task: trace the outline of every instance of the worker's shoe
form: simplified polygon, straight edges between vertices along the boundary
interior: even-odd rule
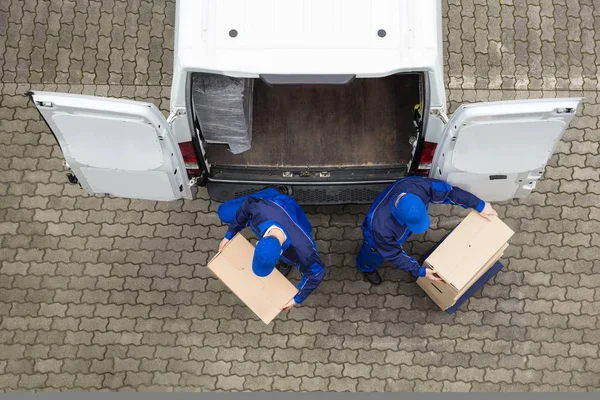
[[[274,188],[280,192],[280,193],[285,195],[292,196],[292,190],[291,186],[283,185],[274,185],[273,188]]]
[[[364,277],[371,283],[376,286],[381,284],[382,283],[382,279],[380,275],[377,270],[375,270],[371,272],[363,272]]]
[[[290,272],[292,268],[292,265],[285,263],[280,261],[276,266],[277,270],[284,276],[287,276]]]

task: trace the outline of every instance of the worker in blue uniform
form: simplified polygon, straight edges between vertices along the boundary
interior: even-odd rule
[[[497,214],[490,204],[485,202],[474,195],[457,187],[453,187],[444,181],[422,177],[409,177],[398,180],[391,185],[379,195],[370,208],[362,225],[363,235],[363,243],[356,260],[358,268],[369,282],[378,286],[382,280],[376,269],[387,259],[398,268],[408,272],[417,277],[426,277],[438,281],[442,280],[436,273],[435,269],[423,267],[413,258],[406,254],[402,247],[403,242],[414,233],[419,234],[424,233],[430,227],[430,220],[427,210],[429,203],[458,205],[464,208],[473,208],[486,218],[490,219]]]
[[[229,228],[219,247],[219,251],[223,250],[227,243],[236,234],[246,227],[250,228],[259,238],[254,254],[252,264],[253,271],[257,276],[264,277],[270,274],[281,259],[283,263],[278,268],[284,275],[288,274],[294,264],[301,274],[302,278],[298,286],[298,292],[293,299],[283,307],[284,312],[296,304],[301,304],[317,287],[326,275],[326,269],[316,248],[316,244],[312,237],[312,226],[296,201],[288,195],[282,194],[275,188],[268,188],[259,192],[232,200],[221,205],[218,210],[218,215],[223,222],[229,224]]]

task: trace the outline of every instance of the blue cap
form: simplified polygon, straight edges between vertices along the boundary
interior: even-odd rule
[[[278,239],[272,236],[265,236],[258,241],[255,250],[252,263],[252,269],[255,274],[260,277],[266,277],[273,271],[279,259],[281,252],[281,245]]]
[[[394,201],[391,206],[391,213],[400,225],[405,225],[413,232],[417,234],[425,233],[430,225],[430,218],[423,202],[418,196],[406,192],[398,201]]]

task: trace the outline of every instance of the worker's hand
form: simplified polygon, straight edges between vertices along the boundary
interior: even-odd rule
[[[287,311],[293,307],[293,306],[297,304],[294,299],[293,297],[287,304],[286,303],[282,309],[282,311]]]
[[[444,280],[438,275],[436,270],[432,268],[427,268],[426,271],[426,277],[431,280],[440,282],[444,282]]]
[[[485,205],[484,209],[480,212],[480,215],[487,219],[491,221],[493,217],[498,215],[496,211],[493,208],[490,203],[486,202]]]
[[[224,248],[229,241],[229,239],[225,238],[220,242],[219,246],[219,250],[217,251],[222,252]]]

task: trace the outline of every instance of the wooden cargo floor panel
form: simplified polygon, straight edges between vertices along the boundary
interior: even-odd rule
[[[410,137],[416,134],[413,123],[414,107],[419,101],[419,75],[397,75],[378,79],[357,79],[347,85],[289,86],[269,86],[259,79],[255,80],[254,93],[252,146],[249,151],[236,155],[229,152],[227,145],[207,144],[206,149],[208,161],[215,165],[272,167],[279,166],[311,167],[326,166],[394,166],[407,164],[411,156]]]

